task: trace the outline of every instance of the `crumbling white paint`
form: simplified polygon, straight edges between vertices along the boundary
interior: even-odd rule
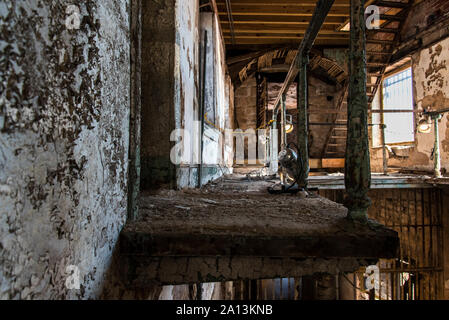
[[[415,101],[418,110],[422,110],[431,99],[431,97],[435,97],[434,104],[430,107],[434,110],[449,108],[449,38],[427,49],[422,50],[420,53],[414,56],[414,63],[413,72],[415,88],[416,92]],[[446,113],[439,123],[439,129],[440,139],[443,146],[440,146],[441,160],[442,168],[449,170],[449,150],[443,147],[445,140],[449,139],[446,133],[449,124]],[[434,130],[432,125],[432,134],[416,133],[417,147],[417,151],[430,157],[434,144]],[[447,100],[435,98],[440,95],[444,96]],[[429,168],[434,165],[430,162]],[[430,73],[429,69],[434,69]]]
[[[173,300],[173,290],[174,286],[168,285],[170,286],[163,286],[163,287],[158,299],[161,300]]]
[[[202,286],[202,300],[212,300],[212,295],[213,297],[214,290],[217,285],[217,283],[203,283]],[[219,283],[218,284],[219,286]]]
[[[74,3],[69,1],[36,0],[0,3],[0,22],[8,36],[2,36],[0,60],[0,114],[5,116],[0,138],[0,299],[59,299],[94,298],[100,295],[119,233],[126,219],[126,202],[129,108],[129,18],[127,12],[129,1],[98,0],[78,3],[83,19],[79,30],[66,30],[65,25],[65,7]],[[70,264],[79,268],[80,290],[66,288],[67,268]],[[61,65],[60,54],[61,50],[66,52]]]
[[[203,170],[203,184],[219,177],[225,172],[229,172],[229,168],[219,169],[225,165],[225,159],[230,163],[232,148],[227,148],[222,144],[226,118],[229,114],[229,93],[231,89],[226,86],[227,77],[224,71],[225,66],[223,46],[219,31],[217,18],[210,13],[199,13],[198,3],[193,1],[177,1],[175,13],[176,19],[175,75],[175,120],[177,128],[183,128],[192,139],[183,139],[183,150],[192,150],[188,157],[184,157],[177,171],[177,181],[178,187],[197,187],[198,173],[198,163],[200,138],[196,131],[195,122],[201,120],[199,115],[200,103],[199,99],[200,91],[200,55],[205,29],[208,34],[205,102],[207,117],[204,136],[203,163],[214,165]],[[210,110],[215,109],[215,113]]]

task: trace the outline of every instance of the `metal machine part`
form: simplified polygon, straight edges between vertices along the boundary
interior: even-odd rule
[[[268,188],[268,192],[272,194],[281,194],[285,193],[296,194],[304,190],[298,187],[297,180],[301,172],[301,171],[298,153],[287,145],[287,147],[281,151],[278,155],[278,161],[280,168],[281,184],[281,189],[276,188],[279,184]]]
[[[283,150],[279,153],[279,158],[278,156],[280,166],[285,170],[286,179],[286,183],[287,182],[291,184],[295,183],[296,177],[297,177],[299,173],[298,166],[298,156],[296,152],[290,148],[287,147],[287,148]]]

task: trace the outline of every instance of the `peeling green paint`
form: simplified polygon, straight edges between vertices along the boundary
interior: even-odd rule
[[[301,188],[307,189],[307,185],[308,175],[310,170],[309,165],[308,140],[308,133],[307,116],[308,102],[307,91],[308,93],[307,78],[307,74],[308,56],[301,56],[299,63],[300,71],[298,76],[299,78],[297,90],[298,127],[297,142],[299,155],[298,160],[300,163],[300,174],[297,180],[298,186]]]
[[[345,205],[348,209],[348,218],[355,220],[363,221],[367,221],[367,210],[372,203],[368,196],[371,180],[367,114],[368,112],[368,100],[366,94],[366,79],[367,75],[366,56],[366,44],[364,10],[365,0],[351,0],[351,20],[350,43],[349,66],[350,79],[348,101],[348,130],[345,161],[345,183],[347,196],[345,200]]]

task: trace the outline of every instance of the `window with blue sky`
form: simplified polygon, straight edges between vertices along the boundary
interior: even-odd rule
[[[413,96],[412,69],[408,68],[388,77],[383,82],[383,110],[413,110]],[[399,112],[395,113],[384,113],[384,124],[386,125],[385,134],[385,140],[386,144],[396,144],[401,143],[414,142],[414,114],[411,112]]]

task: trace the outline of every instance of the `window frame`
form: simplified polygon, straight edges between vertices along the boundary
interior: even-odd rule
[[[381,80],[379,96],[379,109],[381,110],[380,117],[380,122],[383,126],[385,123],[385,117],[386,113],[384,113],[384,93],[383,86],[384,88],[384,83],[387,79],[396,75],[408,69],[412,70],[411,71],[412,93],[412,99],[411,110],[415,111],[415,98],[413,84],[413,67],[410,61],[403,65],[398,67],[387,73],[385,73]],[[385,141],[386,146],[416,146],[416,131],[414,128],[413,135],[413,141],[406,141],[393,143],[389,143]],[[416,125],[415,113],[412,113],[413,129]],[[380,134],[383,135],[383,131],[381,130]]]

